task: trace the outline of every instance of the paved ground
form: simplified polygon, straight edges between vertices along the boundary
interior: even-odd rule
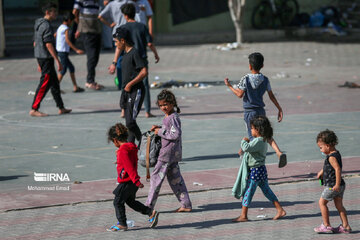
[[[217,51],[215,45],[206,45],[159,47],[160,64],[150,64],[150,81],[166,82],[172,79],[194,83],[202,82],[214,85],[207,88],[173,88],[182,110],[183,138],[183,161],[181,168],[191,193],[195,211],[190,214],[170,214],[178,206],[165,183],[158,205],[161,215],[159,230],[145,230],[146,222],[142,216],[129,210],[128,217],[136,222],[136,230],[120,234],[131,240],[146,236],[150,239],[157,237],[167,239],[182,237],[186,239],[230,239],[242,237],[249,240],[251,231],[258,237],[271,236],[279,239],[312,239],[325,238],[312,233],[312,228],[320,224],[321,220],[317,202],[321,189],[317,181],[310,181],[322,166],[321,155],[315,143],[316,133],[328,127],[338,134],[340,142],[338,147],[344,158],[344,174],[355,177],[347,178],[348,185],[344,201],[349,213],[349,218],[355,233],[342,239],[359,239],[359,197],[360,149],[356,147],[360,141],[360,95],[358,89],[338,88],[339,84],[349,81],[360,82],[359,44],[326,44],[307,42],[283,42],[274,43],[245,44],[240,50],[228,51]],[[101,92],[89,91],[79,94],[72,93],[70,80],[67,74],[61,85],[66,93],[63,97],[66,106],[73,109],[73,114],[59,117],[50,93],[41,105],[41,110],[52,115],[47,118],[32,118],[27,115],[40,74],[36,70],[36,62],[25,53],[23,58],[0,59],[0,185],[1,237],[5,239],[49,239],[54,238],[73,239],[116,239],[118,235],[104,232],[105,227],[115,222],[110,193],[115,186],[114,147],[106,142],[106,131],[113,123],[124,120],[119,118],[118,103],[120,93],[115,89],[112,76],[108,75],[106,69],[112,58],[111,52],[103,52],[97,70],[98,81],[107,87]],[[285,169],[277,169],[275,154],[270,151],[267,158],[270,182],[289,213],[287,218],[280,221],[265,221],[275,213],[260,192],[255,198],[250,214],[251,222],[244,224],[233,224],[228,221],[239,214],[240,202],[231,196],[230,190],[240,164],[236,153],[245,130],[242,118],[241,102],[221,84],[225,76],[236,82],[248,70],[247,55],[255,51],[261,51],[265,57],[265,67],[262,72],[269,76],[275,93],[285,112],[283,123],[276,123],[276,110],[266,96],[267,110],[275,130],[275,137],[282,149],[288,154],[289,164]],[[40,184],[34,181],[34,173],[68,173],[70,184]],[[79,84],[83,85],[86,73],[85,56],[72,56]],[[161,113],[154,104],[153,112],[158,118],[146,119],[141,112],[138,121],[142,130],[148,129],[152,124],[161,122]],[[29,191],[29,186],[56,186],[69,186],[70,191]],[[147,183],[144,189],[139,191],[140,200],[144,202],[148,187]],[[334,226],[340,222],[331,204]],[[153,102],[160,89],[152,89],[151,93]],[[256,218],[264,212],[268,216],[265,220]],[[63,205],[49,208],[37,208],[52,205]],[[12,211],[12,209],[35,208],[27,210]],[[139,172],[144,177],[144,169],[140,167]],[[73,183],[82,180],[82,185]]]

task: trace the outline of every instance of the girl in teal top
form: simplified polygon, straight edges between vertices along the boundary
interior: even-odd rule
[[[243,222],[248,221],[248,208],[255,193],[257,186],[259,186],[264,194],[274,205],[277,211],[276,216],[272,219],[276,220],[286,215],[285,211],[280,204],[277,198],[270,188],[268,183],[267,172],[265,164],[265,160],[267,151],[267,141],[273,137],[273,130],[269,121],[266,116],[259,116],[252,119],[250,123],[251,125],[251,133],[254,138],[251,142],[246,136],[241,142],[241,150],[245,153],[243,157],[243,162],[247,164],[242,164],[243,167],[248,169],[247,174],[247,179],[245,191],[240,191],[243,198],[242,203],[242,210],[241,215],[237,218],[233,219],[234,222]],[[233,189],[233,195],[237,188],[236,187],[241,185],[238,181],[243,181],[238,176],[238,179]],[[244,171],[240,169],[239,173]]]

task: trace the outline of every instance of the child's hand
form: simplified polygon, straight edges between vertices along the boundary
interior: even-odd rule
[[[78,54],[84,54],[84,51],[80,49],[77,49],[76,52]]]
[[[231,85],[228,78],[226,78],[225,77],[224,82],[226,86],[231,86]]]
[[[245,137],[242,139],[247,142],[250,142],[249,138]]]
[[[157,128],[161,128],[157,125],[152,125],[151,129],[149,130],[151,131],[153,131]]]
[[[240,157],[243,153],[242,149],[240,148],[238,152],[238,153]]]
[[[141,183],[139,186],[139,188],[143,188],[145,186]]]
[[[317,179],[321,179],[322,177],[322,171],[321,171],[317,173]]]
[[[156,128],[155,130],[154,128],[154,132],[157,136],[160,128]]]
[[[114,74],[116,69],[116,66],[113,64],[112,64],[108,67],[109,73],[110,74]]]
[[[130,92],[132,87],[129,83],[125,86],[124,91],[129,92]]]
[[[337,191],[335,192],[340,192],[340,186],[336,185],[334,186],[333,186],[332,190]]]

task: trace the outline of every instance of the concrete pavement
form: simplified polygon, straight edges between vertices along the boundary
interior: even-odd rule
[[[355,177],[349,178],[344,203],[349,212],[349,218],[355,233],[348,236],[341,235],[342,239],[358,239],[359,213],[357,207],[360,202],[358,192],[360,165],[360,149],[356,147],[360,141],[360,96],[359,89],[337,88],[346,81],[360,82],[359,44],[325,44],[309,42],[245,43],[240,50],[228,51],[217,51],[215,45],[204,45],[159,47],[160,63],[155,65],[150,52],[150,82],[176,80],[217,84],[203,88],[183,88],[173,89],[182,111],[183,145],[183,160],[181,168],[192,197],[195,212],[188,214],[173,214],[169,212],[179,206],[165,183],[157,206],[161,212],[158,230],[147,230],[145,218],[129,209],[128,217],[136,222],[136,230],[121,234],[130,239],[146,238],[225,239],[241,238],[249,239],[253,231],[256,237],[269,236],[280,239],[317,239],[322,237],[313,233],[312,228],[322,223],[317,203],[321,189],[317,181],[309,181],[322,166],[321,155],[315,142],[316,133],[326,128],[334,130],[340,139],[338,147],[344,159],[344,174]],[[107,75],[107,66],[111,63],[112,53],[104,52],[101,56],[97,72],[97,81],[107,86],[104,90],[97,92],[88,90],[80,94],[71,93],[71,83],[67,74],[62,82],[63,98],[66,106],[73,109],[73,113],[59,117],[50,93],[46,97],[40,109],[51,115],[46,118],[31,118],[28,113],[32,99],[31,91],[36,88],[40,75],[36,70],[36,61],[32,58],[0,59],[0,190],[1,230],[3,239],[99,239],[114,239],[120,236],[103,230],[115,221],[111,200],[116,172],[113,163],[116,149],[106,142],[106,131],[113,123],[124,120],[119,118],[118,102],[120,93],[113,85],[113,76]],[[242,116],[242,103],[221,84],[225,76],[236,83],[248,70],[247,55],[255,51],[261,51],[266,58],[263,73],[269,76],[274,92],[284,110],[285,117],[282,123],[276,123],[276,109],[266,96],[266,109],[275,129],[275,139],[288,156],[289,165],[281,170],[276,167],[277,160],[270,148],[267,159],[270,182],[289,213],[282,221],[267,221],[257,218],[264,210],[269,217],[274,214],[260,190],[254,200],[254,210],[249,211],[251,222],[244,224],[233,224],[228,221],[239,214],[240,204],[231,194],[230,190],[240,164],[237,155],[240,139],[246,134]],[[56,191],[30,191],[29,186],[47,187],[61,184],[53,183],[45,184],[34,181],[34,173],[68,173],[70,190]],[[79,84],[83,86],[86,73],[85,56],[72,56]],[[152,124],[160,122],[163,116],[153,103],[153,114],[158,117],[146,120],[141,112],[138,121],[142,130],[148,129]],[[144,203],[148,185],[139,191],[138,195]],[[331,205],[334,225],[339,223],[335,208]],[[153,102],[160,89],[151,89]],[[144,180],[144,168],[139,167],[139,172]],[[53,205],[63,205],[49,208],[39,208]],[[14,211],[10,210],[27,208],[33,209]]]

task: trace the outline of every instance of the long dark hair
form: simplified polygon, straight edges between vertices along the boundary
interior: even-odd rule
[[[172,104],[176,108],[176,112],[179,113],[181,112],[179,107],[178,107],[175,95],[170,91],[166,89],[164,89],[158,94],[157,99],[157,104],[159,107],[159,101],[164,100],[165,100],[165,102]]]
[[[251,126],[253,126],[259,133],[261,137],[262,137],[267,141],[272,139],[273,135],[273,129],[270,122],[266,116],[256,116],[258,117],[254,117],[250,122]]]

